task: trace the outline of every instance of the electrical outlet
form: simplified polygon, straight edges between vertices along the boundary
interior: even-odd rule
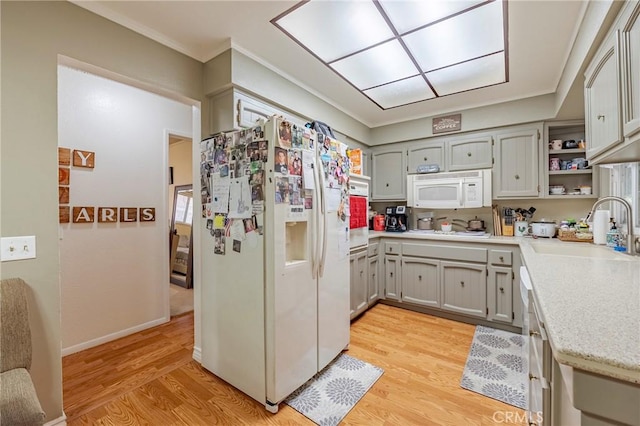
[[[36,236],[18,236],[16,237],[2,237],[1,240],[0,257],[1,261],[10,261],[27,259],[36,258]]]

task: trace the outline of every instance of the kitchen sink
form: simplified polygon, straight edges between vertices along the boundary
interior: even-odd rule
[[[609,247],[595,245],[587,243],[576,243],[532,242],[530,245],[536,253],[579,257],[598,258],[616,260],[626,260],[631,261],[636,259],[632,256],[617,252]]]

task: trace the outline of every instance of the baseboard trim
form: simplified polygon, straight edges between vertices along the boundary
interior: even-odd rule
[[[113,333],[62,349],[61,354],[63,357],[80,351],[94,347],[143,330],[163,324],[170,320],[164,317],[155,320]]]
[[[45,423],[44,426],[66,426],[66,420],[67,418],[65,413],[63,412],[62,416]]]
[[[193,353],[193,359],[199,363],[202,364],[202,357],[201,348],[197,347],[194,346]]]

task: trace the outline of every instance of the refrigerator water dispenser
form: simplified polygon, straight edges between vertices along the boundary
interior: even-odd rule
[[[287,222],[285,227],[286,237],[286,262],[291,263],[308,260],[308,247],[307,234],[308,236],[307,222]]]

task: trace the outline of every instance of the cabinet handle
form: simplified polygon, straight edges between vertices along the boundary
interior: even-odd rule
[[[372,275],[373,280],[374,279],[375,279],[376,274],[374,272]]]
[[[533,337],[540,336],[542,335],[539,332],[531,330],[529,334],[531,334],[529,335]]]
[[[391,248],[390,246],[389,251],[392,252],[393,250],[392,246]]]
[[[472,155],[471,151],[470,153],[469,151],[467,154],[468,157],[471,157]]]
[[[603,122],[605,119],[605,115],[599,115],[598,114],[597,119],[600,120],[602,119]]]
[[[517,173],[515,176],[516,181],[517,180],[521,179],[520,178],[520,177]]]
[[[529,380],[539,380],[539,378],[538,377],[533,375],[534,374],[529,373]]]
[[[504,262],[504,257],[502,256],[499,257],[500,262]]]
[[[419,274],[418,279],[421,280],[422,278],[421,274],[420,276]]]
[[[464,286],[464,281],[462,281],[460,282],[461,286],[465,287]]]
[[[389,187],[389,183],[386,183],[386,187]]]
[[[360,273],[361,277],[363,274],[363,270],[361,270]]]
[[[390,272],[390,277],[393,277],[393,272]]]
[[[428,159],[428,157],[424,157],[423,160],[423,161],[427,161]]]
[[[504,293],[504,288],[503,287],[499,287],[501,288],[499,289],[501,293]]]

